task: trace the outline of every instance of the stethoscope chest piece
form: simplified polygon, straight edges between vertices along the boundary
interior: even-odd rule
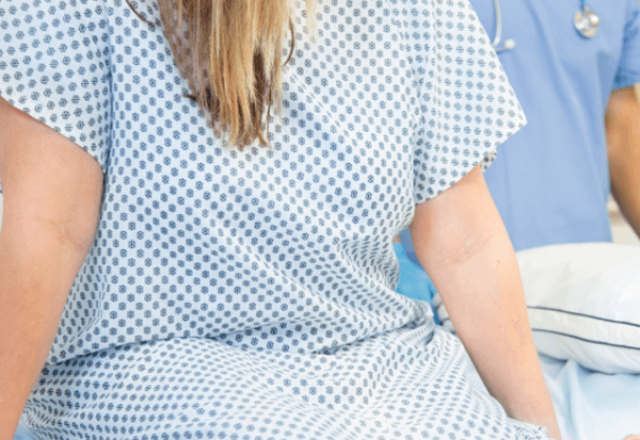
[[[596,35],[598,28],[600,24],[600,20],[597,14],[591,10],[588,6],[584,5],[583,9],[577,12],[574,16],[574,24],[576,29],[583,37],[588,38],[592,38]]]

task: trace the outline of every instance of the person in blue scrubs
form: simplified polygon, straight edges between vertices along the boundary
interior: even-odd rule
[[[640,236],[640,109],[633,86],[640,81],[640,2],[636,0],[587,0],[585,5],[599,17],[599,25],[592,39],[581,35],[574,25],[574,15],[585,7],[581,0],[541,1],[519,0],[470,0],[492,42],[498,29],[498,14],[502,17],[501,41],[496,49],[514,47],[499,51],[499,57],[528,118],[528,125],[499,149],[498,156],[484,176],[508,231],[516,251],[551,244],[606,241],[612,240],[607,205],[608,197],[611,192],[631,226]],[[402,273],[399,291],[415,298],[429,299],[434,289],[411,289],[414,278],[424,284],[424,278],[409,261],[415,261],[409,232],[401,233],[406,252],[399,251]],[[476,86],[474,78],[469,78],[467,86],[471,94]]]
[[[640,81],[640,2],[636,0],[588,0],[588,7],[599,16],[600,24],[593,38],[585,38],[574,28],[573,17],[582,7],[580,0],[549,1],[510,0],[501,2],[503,41],[514,40],[515,48],[499,53],[500,59],[529,120],[528,126],[506,143],[484,176],[508,230],[516,250],[561,243],[612,241],[607,205],[611,190],[636,233],[640,231],[640,109],[632,86]],[[494,0],[471,0],[490,38],[496,34],[496,20]]]

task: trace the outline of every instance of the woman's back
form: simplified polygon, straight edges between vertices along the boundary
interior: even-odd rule
[[[5,13],[39,31],[15,31],[8,50],[14,55],[5,70],[15,88],[7,97],[71,135],[101,163],[105,172],[105,195],[96,240],[71,293],[49,361],[53,363],[127,343],[186,337],[214,338],[238,346],[306,353],[318,352],[408,324],[424,313],[411,301],[393,292],[399,275],[390,239],[410,221],[414,203],[412,167],[417,129],[424,123],[429,73],[414,73],[413,57],[429,56],[430,48],[412,47],[414,39],[424,40],[424,45],[444,43],[437,25],[416,37],[408,34],[437,11],[436,5],[414,7],[415,15],[399,15],[395,2],[341,6],[320,3],[317,45],[299,33],[298,47],[285,71],[282,119],[275,115],[271,124],[271,148],[226,148],[207,126],[200,108],[189,98],[187,82],[180,78],[161,27],[150,26],[138,19],[124,2],[79,1]],[[439,164],[435,150],[436,176],[471,168],[488,146],[473,143],[478,135],[469,133],[457,154]],[[494,122],[500,128],[517,108],[512,96],[505,90],[487,93],[506,102],[496,105],[506,115]],[[479,55],[483,67],[472,66],[467,70],[502,76],[500,68]],[[135,4],[152,23],[159,16],[152,1]],[[293,18],[298,31],[304,26],[302,6]],[[437,115],[438,124],[459,124],[452,116]],[[459,136],[452,125],[437,136]],[[422,191],[426,194],[437,184],[427,183]],[[468,8],[453,7],[469,14]]]

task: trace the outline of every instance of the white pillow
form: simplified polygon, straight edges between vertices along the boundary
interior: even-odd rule
[[[640,373],[640,247],[605,243],[589,243],[547,246],[518,252],[517,256],[522,277],[530,322],[537,350],[540,354],[559,359],[573,359],[586,368],[606,373]],[[434,303],[441,321],[446,326],[452,328],[446,312],[438,298]]]

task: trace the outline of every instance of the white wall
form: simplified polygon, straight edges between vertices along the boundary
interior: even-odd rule
[[[626,244],[640,244],[640,240],[633,230],[628,224],[620,212],[618,206],[613,199],[610,199],[608,207],[609,209],[609,214],[611,221],[611,228],[614,242]]]

